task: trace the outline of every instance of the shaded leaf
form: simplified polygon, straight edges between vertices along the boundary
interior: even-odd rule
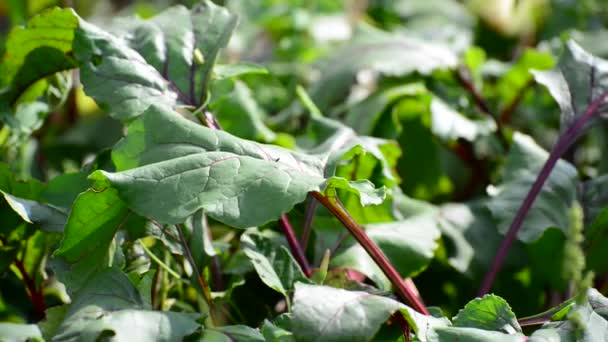
[[[115,340],[148,341],[157,341],[180,340],[198,330],[199,325],[196,321],[201,315],[172,312],[162,312],[145,310],[144,303],[136,289],[126,276],[116,268],[109,268],[92,277],[75,295],[65,314],[65,318],[52,340],[56,341],[73,340],[96,340],[104,336],[112,336]]]
[[[513,138],[513,144],[502,172],[502,181],[489,205],[493,215],[499,222],[499,231],[504,234],[508,229],[518,209],[536,178],[538,173],[548,156],[547,152],[537,145],[531,138],[517,132]],[[565,161],[561,160],[555,166],[526,217],[516,238],[525,242],[533,241],[539,238],[545,229],[552,227],[558,228],[568,235],[569,223],[569,209],[576,199],[578,172],[572,165]]]
[[[550,71],[536,72],[534,74],[536,81],[544,85],[558,104],[561,110],[561,114],[560,119],[562,132],[566,130],[572,123],[577,116],[582,115],[590,103],[608,89],[608,79],[606,76],[608,72],[608,61],[601,59],[590,54],[584,50],[575,42],[571,40],[567,42],[567,46],[559,61],[557,68]]]
[[[41,229],[47,232],[62,232],[66,221],[66,213],[51,205],[16,197],[2,191],[0,191],[11,208],[25,221],[29,223],[34,223],[40,225]]]
[[[248,233],[241,235],[241,242],[244,253],[248,256],[260,278],[264,283],[273,289],[287,297],[289,292],[292,292],[295,282],[309,282],[299,266],[290,253],[284,246],[278,246],[269,239],[259,234]]]

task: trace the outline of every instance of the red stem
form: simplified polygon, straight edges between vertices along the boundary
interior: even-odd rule
[[[492,286],[494,281],[523,222],[528,212],[542,189],[542,187],[559,159],[576,140],[584,128],[586,124],[594,115],[601,104],[608,95],[608,91],[603,93],[587,107],[586,111],[574,121],[559,139],[552,149],[547,160],[541,170],[527,195],[521,205],[506,235],[501,244],[490,269],[485,276],[478,294],[480,297],[488,293]]]
[[[404,338],[405,341],[408,342],[410,341],[410,329],[409,324],[400,311],[393,313],[392,317],[397,323],[400,327],[402,331]]]
[[[26,270],[22,261],[20,260],[16,260],[15,265],[21,274],[23,280],[26,287],[33,306],[36,313],[37,317],[41,319],[45,317],[46,306],[44,298],[42,291],[37,289],[34,281],[29,275]]]
[[[329,198],[318,192],[310,193],[322,204],[342,223],[376,263],[391,282],[395,288],[397,293],[401,299],[408,303],[416,310],[426,315],[430,314],[426,307],[417,294],[406,283],[383,253],[365,233],[363,229],[348,213],[344,208],[329,200]]]
[[[284,233],[291,250],[296,260],[302,269],[306,277],[310,277],[312,273],[311,268],[304,254],[304,252],[297,240],[297,239],[291,224],[286,214],[283,214],[280,219],[279,223]]]

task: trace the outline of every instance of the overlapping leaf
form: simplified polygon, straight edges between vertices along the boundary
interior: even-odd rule
[[[98,171],[91,176],[99,190],[111,185],[116,188],[131,208],[141,215],[154,218],[162,223],[180,223],[199,209],[204,209],[209,216],[230,225],[244,228],[259,225],[277,218],[296,204],[304,200],[308,192],[324,190],[329,187],[339,187],[359,194],[363,204],[380,203],[383,197],[382,189],[376,190],[369,181],[348,182],[341,177],[325,177],[329,153],[311,155],[285,149],[277,146],[260,144],[235,137],[228,133],[207,128],[190,121],[166,108],[151,106],[141,118],[130,125],[127,137],[115,149],[113,157],[118,170],[128,170],[116,173]],[[259,204],[260,197],[268,201],[264,206]]]
[[[433,329],[449,325],[448,320],[422,315],[408,307],[392,299],[370,294],[366,292],[350,291],[323,286],[296,284],[292,325],[295,339],[303,341],[315,341],[319,340],[328,341],[372,341],[377,332],[393,313],[403,314],[409,325],[414,331],[419,341],[429,341],[432,334]]]
[[[588,105],[608,90],[608,61],[594,56],[583,49],[575,42],[571,40],[567,43],[567,47],[560,59],[557,68],[553,70],[534,73],[536,81],[546,86],[549,91],[561,109],[561,130],[565,131],[579,115],[583,115]]]
[[[441,235],[434,215],[418,215],[405,220],[387,223],[370,224],[365,227],[367,235],[374,241],[387,257],[402,277],[409,277],[418,273],[426,267],[431,260],[438,245],[436,241]],[[386,289],[390,288],[390,284],[376,264],[359,244],[354,244],[344,251],[337,254],[332,260],[332,265],[344,268],[351,268],[361,272],[376,282],[377,286]]]
[[[308,280],[297,263],[287,249],[283,246],[277,246],[269,239],[259,234],[246,234],[241,235],[241,242],[244,251],[252,263],[261,280],[267,285],[285,296],[292,291],[296,282],[308,282]]]
[[[90,278],[74,296],[65,313],[57,332],[53,337],[53,341],[65,341],[74,339],[83,340],[95,340],[109,335],[118,340],[180,340],[196,331],[200,326],[196,321],[202,315],[171,312],[161,312],[148,310],[142,298],[127,276],[115,268],[108,268]]]
[[[502,233],[506,233],[522,201],[530,189],[548,154],[529,137],[518,133],[514,135],[513,144],[502,173],[502,183],[498,189],[497,193],[489,204],[490,209],[495,218],[499,220],[499,229]],[[542,190],[525,219],[521,229],[518,234],[518,239],[528,242],[538,239],[545,229],[552,227],[559,228],[567,235],[569,227],[569,220],[568,216],[569,210],[576,198],[578,175],[576,169],[566,161],[560,160],[545,183]]]

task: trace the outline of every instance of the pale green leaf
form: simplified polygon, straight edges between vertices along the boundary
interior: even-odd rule
[[[377,332],[393,313],[398,312],[404,316],[420,341],[429,341],[429,336],[435,328],[449,325],[448,319],[422,315],[404,305],[392,299],[370,294],[366,292],[350,291],[323,286],[307,285],[298,283],[296,287],[294,298],[294,304],[292,326],[295,339],[299,341],[372,341]]]

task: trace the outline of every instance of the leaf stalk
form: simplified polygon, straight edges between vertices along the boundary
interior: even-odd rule
[[[416,310],[425,315],[431,315],[421,299],[406,283],[383,253],[367,235],[362,228],[350,215],[344,208],[319,192],[311,192],[312,196],[322,204],[341,222],[370,256],[391,282],[395,288],[397,293],[400,298],[411,305]]]
[[[292,252],[296,260],[302,269],[305,274],[307,278],[310,278],[312,271],[310,266],[304,254],[304,251],[301,246],[297,240],[295,233],[287,215],[283,214],[279,220],[279,224],[283,231]]]
[[[550,175],[553,169],[560,158],[574,143],[578,138],[588,122],[595,117],[597,111],[608,95],[608,90],[592,101],[583,114],[574,120],[565,132],[560,137],[551,150],[548,158],[537,177],[518,210],[514,219],[505,237],[502,242],[494,259],[491,267],[485,276],[478,294],[479,298],[489,292],[515,238],[522,225],[525,218],[539,194],[544,184]]]

